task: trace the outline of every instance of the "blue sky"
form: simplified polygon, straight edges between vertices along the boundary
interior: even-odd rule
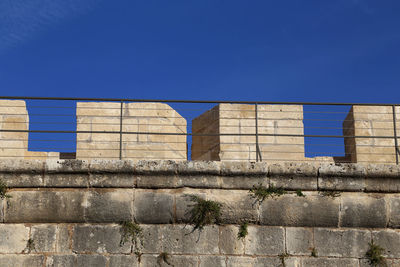
[[[294,101],[352,102],[400,102],[400,2],[396,0],[381,1],[363,0],[309,1],[249,1],[221,0],[183,1],[123,0],[112,1],[100,0],[1,0],[0,6],[0,95],[99,97],[175,99]]]
[[[296,1],[242,0],[161,1],[147,0],[1,0],[0,5],[0,96],[99,97],[145,99],[236,100],[263,101],[347,102],[400,103],[400,0],[379,1],[369,0]],[[75,102],[65,102],[56,110],[42,107],[53,103],[28,101],[31,130],[75,130]],[[349,108],[305,107],[305,134],[341,135],[341,124]],[[74,135],[65,135],[66,143],[31,143],[35,137],[48,138],[43,134],[30,134],[30,148],[35,150],[72,151],[75,144]],[[190,106],[173,105],[188,121],[188,131],[192,119],[213,105]],[[326,140],[305,141],[309,144],[317,142],[342,144],[342,140]],[[315,114],[314,111],[333,111],[333,114]],[[331,130],[318,130],[319,126],[336,128]],[[44,117],[39,114],[54,114],[52,118]],[[341,146],[338,150],[327,149],[334,152],[343,153]]]

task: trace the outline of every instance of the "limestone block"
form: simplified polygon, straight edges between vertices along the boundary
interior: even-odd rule
[[[42,267],[45,261],[45,257],[42,255],[14,255],[0,254],[0,267],[11,267],[15,266],[22,267]]]
[[[21,253],[25,248],[27,244],[29,237],[29,228],[21,224],[0,224],[0,251],[3,253]]]
[[[106,257],[99,255],[86,255],[82,254],[77,256],[77,266],[91,266],[102,267],[106,267],[107,260]]]
[[[255,105],[231,104],[221,104],[208,111],[193,120],[192,125],[193,138],[192,147],[192,159],[197,160],[218,160],[225,161],[229,160],[248,161],[256,161],[256,135]],[[263,160],[273,161],[304,160],[304,137],[295,137],[273,136],[279,134],[303,134],[303,117],[302,106],[296,105],[291,106],[287,105],[258,105],[257,116],[258,120],[259,146]],[[214,134],[217,136],[205,136],[205,134]]]
[[[302,261],[302,266],[313,267],[319,267],[323,266],[326,267],[335,267],[339,266],[344,267],[351,267],[358,266],[358,259],[350,259],[330,258],[317,258],[311,257],[309,258],[303,258]]]
[[[120,244],[122,234],[120,225],[78,225],[74,227],[72,239],[72,248],[74,252],[81,253],[99,253],[97,254],[110,253],[114,254],[117,253],[130,253],[131,249],[131,245],[130,242],[126,242],[125,244],[121,245]]]
[[[46,258],[46,267],[59,267],[74,266],[77,264],[75,264],[77,260],[76,257],[76,255],[51,255]]]
[[[142,234],[143,238],[141,240],[142,244],[142,247],[140,247],[141,252],[146,253],[151,253],[156,254],[163,250],[163,243],[162,243],[164,227],[160,225],[148,224],[150,225],[139,225],[142,229]]]
[[[136,256],[126,255],[114,255],[109,257],[109,267],[137,267],[139,263],[138,264],[138,260]]]
[[[388,201],[389,203],[389,220],[388,227],[396,228],[400,228],[400,197],[399,195],[396,195],[389,197]]]
[[[225,267],[229,266],[226,263],[226,257],[222,256],[199,256],[200,260],[199,267],[207,267],[211,266],[216,267]],[[233,266],[232,264],[231,266]]]
[[[190,227],[183,229],[184,225],[165,225],[163,231],[163,251],[173,254],[218,254],[219,252],[218,246],[219,240],[218,227],[214,225],[206,226],[204,228],[201,232],[197,231],[189,234],[191,230]]]
[[[397,230],[384,229],[386,230],[377,231],[373,231],[372,234],[372,238],[374,241],[374,243],[380,246],[384,249],[383,255],[388,257],[391,258],[400,258],[400,232]]]
[[[345,137],[345,148],[346,154],[351,160],[351,162],[364,162],[385,164],[391,164],[395,163],[394,134],[393,115],[392,106],[359,106],[353,105],[343,124],[343,133]],[[397,115],[396,124],[400,124],[400,117]],[[384,136],[389,138],[372,138],[375,136]],[[350,136],[365,136],[370,138],[361,137],[355,138]]]
[[[243,254],[244,252],[244,243],[243,239],[238,239],[238,237],[239,227],[231,225],[227,225],[225,226],[221,226],[219,230],[220,237],[219,238],[219,243],[220,253],[233,255],[234,254]]]
[[[17,100],[0,100],[0,130],[29,130],[29,120],[28,113],[26,107],[25,101]],[[28,148],[28,132],[0,132],[0,147],[3,149],[0,149],[0,159],[7,158],[24,158],[25,152]]]
[[[56,225],[42,224],[40,225],[36,225],[32,226],[31,231],[31,239],[32,239],[34,243],[34,250],[31,252],[56,252],[57,236],[57,229]]]
[[[364,257],[369,247],[369,243],[371,242],[371,235],[369,231],[365,230],[350,229],[348,230],[341,230],[325,228],[314,228],[314,237],[315,247],[317,251],[319,257],[327,256],[332,257],[351,257],[360,258]]]
[[[121,112],[121,103],[91,102],[77,102],[77,131],[100,131],[97,133],[77,133],[77,158],[99,158],[118,159],[120,156],[120,141],[122,141],[122,159],[161,159],[186,160],[186,120],[182,117],[174,110],[166,104],[160,103],[123,103]],[[121,122],[123,131],[122,140],[119,133],[121,126]],[[116,133],[100,133],[102,132],[118,132]]]
[[[91,191],[87,192],[85,196],[85,201],[82,205],[86,206],[85,213],[85,219],[90,222],[117,222],[128,221],[132,220],[133,216],[133,207],[134,191],[131,189],[98,189]]]
[[[311,251],[314,246],[313,237],[313,233],[312,229],[308,228],[292,227],[287,227],[286,230],[286,245],[287,253],[291,255],[300,255],[309,256],[311,253]]]
[[[265,199],[261,205],[260,223],[263,225],[286,226],[295,226],[300,227],[304,226],[315,227],[337,227],[339,222],[339,212],[340,200],[337,198],[333,199],[328,197],[319,196],[317,192],[307,192],[307,197],[299,197],[295,195],[291,195],[287,194],[273,199]]]
[[[137,222],[142,223],[172,223],[174,219],[173,218],[174,202],[173,195],[167,193],[159,192],[160,190],[149,191],[139,190],[135,190],[134,211],[134,215]]]
[[[82,205],[84,198],[84,192],[80,191],[66,191],[10,191],[11,198],[7,200],[9,202],[5,210],[5,222],[9,223],[12,222],[21,222],[25,223],[34,222],[84,222],[84,205]]]
[[[284,238],[285,232],[282,227],[268,227],[248,226],[248,235],[245,239],[245,250],[246,254],[255,255],[262,255],[271,256],[275,255],[276,256],[284,252]]]
[[[240,257],[228,256],[226,262],[226,266],[235,266],[248,267],[252,267],[256,266],[255,264],[256,260],[258,260],[257,258],[247,257]],[[261,265],[264,266],[279,266],[277,265]]]
[[[387,226],[388,215],[386,209],[386,200],[383,196],[376,194],[367,194],[363,195],[351,193],[342,193],[341,200],[341,212],[340,227],[362,227],[379,228],[383,228]]]
[[[166,259],[163,259],[159,254],[157,255],[144,255],[140,258],[142,258],[141,262],[141,266],[148,266],[167,267],[174,266],[179,267],[177,266],[193,267],[197,267],[198,265],[198,257],[192,255],[188,256],[184,255],[167,255]],[[125,265],[128,266],[133,266],[131,265]]]

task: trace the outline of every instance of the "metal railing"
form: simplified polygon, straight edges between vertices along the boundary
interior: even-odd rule
[[[287,161],[311,161],[356,162],[399,164],[398,129],[399,121],[396,115],[400,110],[399,104],[353,103],[332,103],[245,101],[206,101],[94,98],[22,97],[0,97],[0,158],[41,158],[58,157],[131,159],[212,160]],[[26,105],[17,105],[15,101],[11,101],[6,104],[5,100],[25,100],[27,109],[26,113],[22,112]],[[80,109],[78,103],[95,103]],[[155,106],[151,103],[167,104],[171,106]],[[226,104],[217,109],[213,108],[219,104]],[[137,109],[134,103],[143,103]],[[111,103],[97,106],[99,102]],[[79,114],[83,109],[87,114]]]

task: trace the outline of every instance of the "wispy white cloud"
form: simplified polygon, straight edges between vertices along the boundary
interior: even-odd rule
[[[14,46],[27,41],[50,26],[63,20],[79,15],[83,14],[92,8],[102,0],[0,0],[0,52],[7,48]]]

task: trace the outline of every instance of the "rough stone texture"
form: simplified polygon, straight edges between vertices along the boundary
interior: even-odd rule
[[[197,267],[198,265],[198,258],[194,256],[190,256],[170,255],[168,254],[165,260],[160,255],[145,255],[142,257],[141,266],[153,266],[164,267],[177,266]]]
[[[80,191],[74,191],[66,190],[64,191],[14,191],[10,192],[11,198],[7,200],[9,203],[6,208],[5,217],[5,222],[84,222],[84,192]]]
[[[16,266],[21,267],[42,267],[44,263],[45,259],[46,258],[42,255],[1,255],[0,253],[0,267],[12,267]]]
[[[393,116],[392,107],[390,106],[355,106],[352,107],[343,124],[343,135],[348,137],[344,137],[346,155],[350,158],[351,162],[357,162],[382,163],[391,164],[395,163],[395,155],[393,134],[394,134]],[[387,136],[391,138],[355,138],[350,136],[364,136],[368,137],[379,136]],[[400,118],[397,117],[396,125],[400,123]]]
[[[384,197],[378,194],[365,194],[343,193],[341,197],[341,211],[340,226],[345,227],[367,227],[382,228],[387,226],[388,217],[386,207],[386,201]]]
[[[238,237],[239,227],[231,225],[227,225],[219,228],[219,243],[220,253],[223,254],[243,254],[244,252],[244,238],[240,239],[238,239]]]
[[[200,262],[199,267],[207,267],[211,266],[220,267],[227,267],[226,262],[226,257],[220,256],[200,256]]]
[[[390,209],[389,210],[389,220],[388,227],[396,228],[400,228],[400,196],[396,195],[394,196],[389,198],[389,201],[388,199]]]
[[[120,226],[86,225],[78,225],[74,230],[72,248],[74,252],[81,253],[96,253],[100,254],[105,253],[129,253],[131,250],[131,246],[130,242],[126,242],[125,244],[121,244],[122,232]]]
[[[284,229],[281,227],[270,227],[266,228],[264,227],[248,226],[248,235],[245,240],[245,250],[246,254],[255,255],[278,255],[284,252]]]
[[[46,267],[71,267],[76,266],[77,260],[77,259],[76,255],[53,255],[46,258]]]
[[[36,225],[31,228],[31,238],[33,241],[34,247],[34,251],[37,252],[55,252],[56,250],[57,238],[57,226],[55,225],[41,224],[43,225]]]
[[[373,231],[372,233],[372,237],[374,241],[374,243],[380,246],[386,251],[382,254],[391,258],[400,258],[400,232],[397,230],[391,230],[387,229],[389,230],[379,231]]]
[[[77,266],[91,266],[102,267],[106,267],[106,264],[107,260],[104,256],[96,255],[78,255],[77,258]]]
[[[138,260],[136,256],[120,255],[116,255],[114,256],[110,256],[109,261],[109,267],[137,267],[138,265]]]
[[[132,220],[133,216],[133,209],[132,205],[134,197],[134,191],[130,189],[99,189],[87,192],[85,202],[82,204],[87,207],[85,211],[85,217],[87,221],[92,222],[117,222],[128,221]]]
[[[339,267],[337,266],[344,267],[353,267],[358,266],[358,259],[353,259],[323,258],[305,258],[303,259],[302,260],[302,266],[313,267],[322,267],[320,266],[329,267]]]
[[[147,191],[139,190],[135,192],[134,210],[135,218],[139,223],[172,223],[174,219],[173,218],[173,206],[174,202],[173,195],[165,193],[158,191]]]
[[[290,227],[286,228],[286,249],[288,254],[293,255],[305,255],[309,256],[311,253],[312,248],[314,247],[313,236],[313,232],[312,228],[299,228]]]
[[[192,122],[192,132],[197,135],[193,135],[192,150],[192,159],[197,160],[213,160],[230,161],[234,160],[245,161],[256,161],[256,116],[255,105],[233,104],[220,104],[196,118]],[[301,105],[258,105],[257,111],[259,139],[259,146],[262,159],[268,162],[275,161],[300,160],[304,160],[304,137],[268,136],[266,135],[281,134],[303,134],[303,110]],[[291,154],[286,152],[291,150]],[[203,136],[207,134],[210,136]]]
[[[29,237],[29,228],[21,224],[0,224],[0,253],[21,253],[25,248],[27,244]]]
[[[305,197],[299,197],[292,195],[285,195],[271,199],[265,199],[261,205],[261,215],[260,222],[265,225],[286,226],[291,226],[330,227],[337,227],[339,222],[339,208],[340,200],[321,196],[314,192],[309,194]]]
[[[185,254],[215,254],[219,253],[218,245],[219,243],[219,231],[218,227],[214,226],[205,226],[201,232],[197,230],[191,234],[191,226],[184,229],[182,225],[165,225],[163,232],[163,251],[170,253]]]
[[[355,257],[360,258],[364,257],[370,245],[368,245],[371,241],[371,235],[369,231],[363,230],[339,230],[331,229],[315,228],[314,231],[315,247],[319,256],[340,257]]]
[[[122,117],[122,132],[138,133],[139,132],[144,134],[122,134],[122,158],[127,159],[158,159],[187,160],[186,135],[186,120],[170,107],[166,104],[160,103],[123,103],[121,112],[121,103],[99,102],[78,102],[76,111],[77,119],[77,131],[97,131],[120,132],[121,115]],[[120,133],[77,133],[77,144],[76,157],[79,159],[100,158],[117,159],[120,157]],[[167,133],[165,134],[151,134],[149,133]]]

